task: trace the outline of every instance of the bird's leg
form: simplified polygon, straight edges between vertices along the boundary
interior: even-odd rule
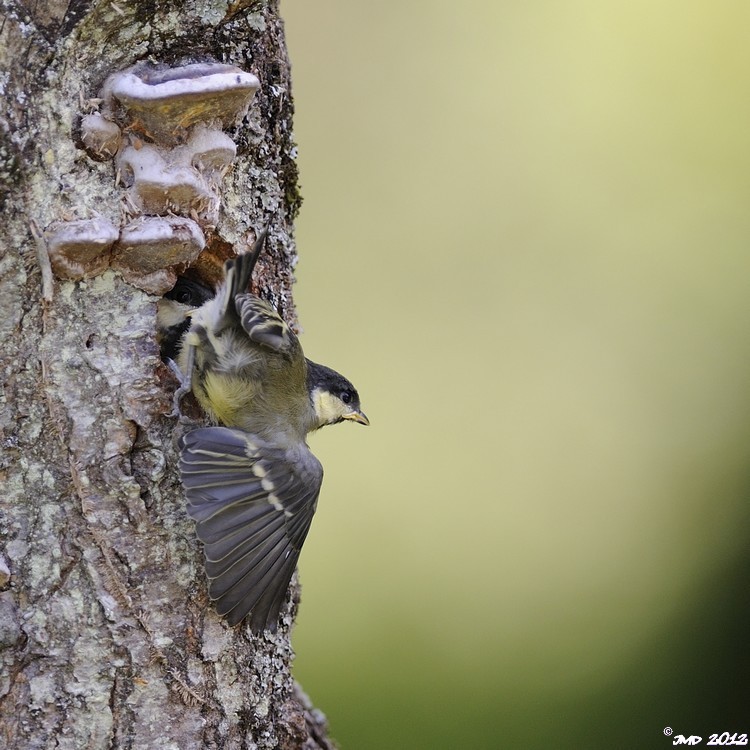
[[[183,396],[192,390],[192,375],[195,358],[195,350],[193,346],[188,346],[187,357],[186,373],[184,374],[175,361],[171,359],[167,360],[167,364],[180,383],[179,387],[175,392],[173,398],[173,411],[167,416],[174,417],[178,417],[181,422],[192,422],[182,414],[180,408],[180,402]]]

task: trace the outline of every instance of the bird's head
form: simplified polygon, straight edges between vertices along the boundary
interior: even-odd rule
[[[365,425],[369,425],[369,421],[361,409],[359,395],[352,383],[338,373],[329,368],[307,360],[307,382],[311,403],[315,413],[316,421],[316,428],[344,421],[352,421]]]

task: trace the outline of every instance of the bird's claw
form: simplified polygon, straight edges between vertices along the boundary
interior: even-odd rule
[[[173,398],[173,406],[172,410],[167,416],[170,418],[178,418],[181,424],[193,424],[193,421],[181,413],[180,404],[181,400],[187,393],[191,391],[191,385],[190,378],[184,376],[176,362],[169,358],[166,363],[180,384],[174,393]]]

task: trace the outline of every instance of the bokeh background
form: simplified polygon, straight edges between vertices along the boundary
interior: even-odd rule
[[[296,296],[307,354],[344,372],[356,383],[373,426],[344,425],[315,435],[310,442],[327,470],[319,509],[301,561],[303,604],[294,638],[297,678],[332,723],[332,733],[347,750],[474,748],[660,748],[672,745],[673,735],[750,732],[750,553],[750,252],[750,4],[743,0],[452,2],[445,0],[283,0],[291,60],[304,203],[297,230],[300,258]]]

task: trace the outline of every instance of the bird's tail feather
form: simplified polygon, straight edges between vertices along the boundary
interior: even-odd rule
[[[265,228],[259,235],[250,252],[242,254],[233,259],[227,261],[227,275],[229,280],[229,271],[232,271],[231,283],[228,283],[231,298],[233,299],[236,295],[247,291],[255,265],[264,248],[268,234],[268,228]]]
[[[221,307],[221,324],[218,328],[222,328],[237,316],[234,300],[236,296],[247,291],[255,265],[264,248],[268,234],[267,226],[259,235],[250,251],[226,261],[225,266],[225,278],[223,296]]]

